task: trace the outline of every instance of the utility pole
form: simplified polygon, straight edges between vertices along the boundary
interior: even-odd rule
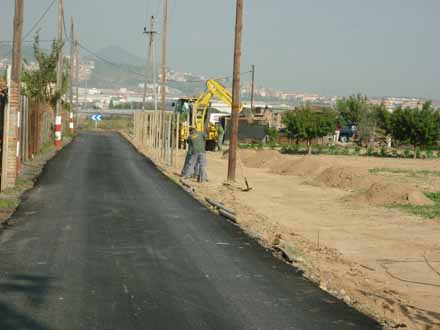
[[[155,81],[155,61],[153,51],[154,53],[154,43],[155,41],[154,36],[158,32],[154,31],[154,16],[151,16],[151,20],[150,29],[148,32],[146,27],[144,30],[144,34],[148,34],[149,35],[148,44],[148,52],[146,66],[146,70],[144,86],[143,101],[142,110],[146,110],[145,109],[147,90],[148,75],[150,66],[152,66],[153,77],[153,81]],[[155,110],[157,110],[157,96],[154,90],[157,87],[153,86],[153,93],[155,100]]]
[[[228,171],[227,180],[231,182],[235,181],[236,175],[236,159],[237,153],[238,131],[239,119],[240,97],[240,78],[241,56],[242,39],[243,19],[243,0],[237,0],[236,5],[236,19],[235,34],[234,57],[233,77],[232,96],[231,136],[230,141],[229,152]]]
[[[76,35],[77,39],[75,41],[75,57],[76,69],[75,76],[76,96],[76,105],[75,109],[76,117],[76,121],[78,124],[78,120],[79,102],[80,104],[79,97],[79,82],[80,62],[80,51],[78,35]]]
[[[166,91],[167,85],[167,35],[168,13],[168,0],[164,0],[163,11],[163,24],[162,47],[162,88],[161,92],[162,100],[162,111],[165,112],[167,107],[166,101],[167,93],[167,89]]]
[[[154,110],[157,111],[158,109],[158,95],[157,76],[157,70],[156,51],[156,42],[155,38],[153,38],[151,48],[152,48],[151,53],[152,51],[152,58],[151,60],[153,68],[152,72],[153,80],[153,92],[154,106]]]
[[[69,121],[69,125],[70,133],[73,134],[74,132],[74,126],[73,115],[74,107],[73,98],[74,100],[73,92],[74,70],[74,65],[75,49],[74,28],[74,21],[72,16],[71,19],[70,40],[70,64],[69,85],[69,98],[70,106]]]
[[[58,52],[57,72],[56,79],[57,77],[56,86],[56,91],[61,94],[62,87],[63,69],[63,6],[63,0],[58,0],[58,21],[57,25],[58,33],[57,40]],[[58,149],[61,148],[62,142],[62,116],[61,118],[62,104],[61,96],[60,94],[56,104],[55,115],[55,145]]]
[[[251,94],[251,112],[253,111],[254,107],[254,97],[255,81],[255,65],[252,65],[252,77]]]
[[[20,139],[20,80],[22,65],[22,44],[23,22],[24,4],[23,0],[15,0],[15,9],[13,25],[13,49],[12,64],[9,88],[9,110],[7,116],[8,119],[3,136],[8,142],[6,148],[4,151],[7,166],[1,170],[6,174],[6,182],[2,182],[2,188],[11,187],[15,186],[16,177],[19,173],[20,159]],[[2,174],[2,180],[4,177]]]

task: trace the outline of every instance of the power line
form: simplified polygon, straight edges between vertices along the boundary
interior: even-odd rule
[[[9,40],[0,40],[0,44],[12,44],[13,41]],[[25,40],[21,42],[25,43],[32,43],[35,41],[33,40]],[[51,42],[54,40],[50,40],[49,39],[45,40],[39,40],[39,42]]]
[[[119,68],[141,77],[144,77],[144,75],[138,72],[131,70],[127,70],[127,68],[126,67],[122,67],[122,65],[115,63],[99,55],[86,47],[81,43],[78,43],[81,48],[98,59],[108,64]]]
[[[40,18],[36,21],[29,31],[26,33],[22,39],[25,40],[34,30],[40,23],[48,13],[53,6],[56,2],[58,0],[53,0],[47,8],[43,13]]]
[[[227,80],[233,78],[233,76],[231,75],[227,76],[219,77],[215,78],[211,78],[203,80],[202,79],[198,80],[190,80],[181,82],[177,81],[173,81],[175,82],[180,83],[203,83],[209,80],[218,80],[216,81]],[[240,75],[241,76],[252,73],[251,69],[250,71],[241,72]]]
[[[63,9],[62,17],[63,27],[64,33],[66,40],[66,41],[70,39],[67,32],[66,24],[65,19],[64,11]]]
[[[108,64],[119,68],[129,72],[137,76],[145,78],[144,77],[144,75],[138,72],[131,70],[127,70],[127,67],[109,60],[98,54],[79,42],[78,41],[79,46],[88,53],[95,57],[96,58]],[[209,80],[212,79],[220,81],[223,80],[231,79],[232,77],[230,74],[229,76],[225,76],[221,77],[205,79],[206,80],[198,79],[200,80],[178,81],[171,81],[169,82],[176,83],[184,84],[187,83],[204,83]],[[243,75],[249,74],[253,71],[250,70],[240,73],[241,77]]]
[[[36,28],[46,16],[56,2],[58,0],[53,0],[45,10],[41,16],[39,18],[26,33],[22,38],[23,42],[29,42],[23,40],[27,39]],[[10,54],[10,50],[8,50],[8,51],[1,55],[1,57],[6,56],[9,52]],[[6,41],[3,43],[12,43],[12,41]]]

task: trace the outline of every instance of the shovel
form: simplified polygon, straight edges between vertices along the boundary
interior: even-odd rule
[[[244,192],[247,192],[253,189],[249,184],[244,172],[243,165],[240,157],[237,154],[238,162],[239,160],[239,165],[241,169],[242,175],[243,176],[246,187],[247,188],[242,188],[243,193]]]

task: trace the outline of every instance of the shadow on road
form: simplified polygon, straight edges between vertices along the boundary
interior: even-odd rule
[[[0,330],[19,330],[23,329],[42,330],[51,330],[51,328],[37,321],[31,316],[20,311],[14,307],[13,302],[18,301],[22,301],[29,311],[43,303],[50,285],[54,278],[43,276],[21,275],[13,275],[5,278],[0,278]]]

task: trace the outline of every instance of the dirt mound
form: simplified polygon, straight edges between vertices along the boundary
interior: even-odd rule
[[[392,204],[405,205],[434,205],[433,201],[427,197],[420,191],[410,186],[399,184],[393,184],[375,183],[365,192],[356,194],[350,198],[354,202],[381,205],[388,205]]]
[[[263,150],[259,151],[251,150],[244,150],[239,152],[239,156],[244,165],[251,168],[270,168],[276,164],[282,161],[283,157],[278,151],[274,150]]]
[[[331,167],[326,169],[320,174],[315,178],[315,184],[344,189],[357,189],[366,188],[370,187],[373,182],[373,179],[366,170],[362,170],[352,167]]]
[[[314,176],[320,173],[325,168],[325,164],[321,161],[315,158],[309,156],[303,157],[299,159],[288,159],[289,156],[286,156],[282,161],[274,163],[269,172],[281,175],[286,175],[309,176]]]

